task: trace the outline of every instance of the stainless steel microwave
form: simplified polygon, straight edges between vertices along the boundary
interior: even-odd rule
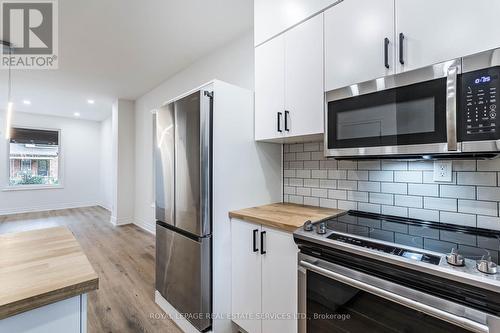
[[[477,54],[447,61],[427,67],[397,74],[326,92],[325,125],[325,156],[339,159],[384,158],[403,158],[492,157],[500,154],[500,122],[497,116],[497,99],[500,88],[500,48]]]

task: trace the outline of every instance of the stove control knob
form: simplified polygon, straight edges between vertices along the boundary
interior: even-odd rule
[[[309,232],[313,230],[313,225],[311,221],[309,220],[305,222],[303,226],[303,230]]]
[[[465,261],[463,256],[459,254],[457,250],[454,248],[452,248],[451,253],[446,256],[447,263],[453,266],[463,266],[465,265]]]
[[[497,272],[497,264],[492,261],[490,256],[483,256],[481,260],[477,261],[477,262],[476,266],[479,271],[486,274],[496,274]]]
[[[326,224],[325,222],[321,222],[316,225],[316,230],[317,234],[325,234],[326,232]]]

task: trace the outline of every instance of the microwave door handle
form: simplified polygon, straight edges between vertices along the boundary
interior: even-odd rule
[[[451,66],[447,69],[446,98],[446,115],[447,137],[447,151],[458,151],[457,134],[457,88],[458,66],[456,63]]]
[[[443,320],[475,332],[489,333],[489,327],[480,323],[453,314],[400,295],[389,291],[335,272],[325,268],[321,267],[316,264],[301,260],[299,265],[309,270],[332,279],[351,286],[355,288],[360,289],[372,294],[426,314]]]

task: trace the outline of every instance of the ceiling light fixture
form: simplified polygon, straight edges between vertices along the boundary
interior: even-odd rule
[[[5,136],[6,140],[10,140],[11,134],[11,127],[13,108],[12,96],[11,92],[12,88],[11,71],[11,63],[10,59],[12,54],[12,43],[2,40],[0,42],[2,46],[2,53],[5,53],[5,48],[8,48],[9,57],[8,76],[8,85],[7,108],[6,113],[5,132]]]
[[[89,99],[87,100],[88,104],[95,104],[95,100],[91,99]]]
[[[31,101],[29,100],[23,100],[23,104],[27,105],[31,105]]]
[[[78,112],[74,112],[73,116],[74,115],[76,117],[80,117],[80,113]]]

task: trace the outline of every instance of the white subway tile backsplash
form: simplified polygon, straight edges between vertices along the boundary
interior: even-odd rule
[[[458,199],[458,211],[460,212],[481,215],[494,216],[498,216],[498,202],[491,202],[472,200],[466,200]]]
[[[311,178],[311,170],[296,170],[295,175],[296,178]]]
[[[439,196],[439,185],[429,184],[408,184],[408,194],[412,195],[431,196]]]
[[[409,208],[408,215],[408,217],[418,219],[432,221],[439,222],[439,211],[423,209],[411,208]]]
[[[377,160],[370,160],[366,161],[358,161],[358,169],[361,170],[380,170],[381,168],[381,161]]]
[[[470,199],[475,199],[476,197],[476,187],[472,186],[449,185],[439,185],[440,187],[440,196],[443,197],[449,198]]]
[[[415,196],[395,195],[394,198],[394,203],[396,206],[400,206],[418,208],[422,208],[423,206],[423,197]]]
[[[495,174],[490,172],[458,172],[457,185],[468,185],[497,186],[497,178]]]
[[[408,170],[408,162],[398,161],[382,161],[382,170]]]
[[[477,187],[477,200],[494,201],[500,201],[500,188],[498,187]]]
[[[356,170],[357,168],[357,161],[341,160],[342,161],[338,161],[338,169],[345,169]]]
[[[357,183],[356,181],[342,180],[338,180],[337,183],[337,187],[338,189],[353,190],[357,190]]]
[[[296,144],[285,144],[283,148],[283,201],[288,202],[347,210],[354,209],[365,211],[468,226],[476,226],[487,229],[500,230],[499,204],[500,200],[500,160],[453,160],[452,182],[434,182],[433,177],[434,161],[400,161],[382,160],[340,161],[324,158],[322,141]]]
[[[394,174],[394,180],[395,182],[414,183],[422,183],[423,179],[423,175],[422,172],[416,171],[395,171]]]
[[[347,194],[347,199],[350,201],[364,202],[368,202],[368,193],[366,192],[352,191],[348,191]]]
[[[477,218],[477,227],[482,228],[495,230],[500,231],[500,218],[498,217],[484,216],[478,215]]]
[[[392,171],[369,171],[369,180],[372,181],[377,181],[392,182],[394,179],[394,172]]]
[[[400,194],[408,194],[408,184],[404,183],[381,183],[381,192],[385,193]]]
[[[352,170],[348,170],[347,178],[350,180],[368,180],[368,171],[362,171]]]
[[[304,205],[315,206],[319,206],[320,204],[320,199],[315,197],[304,197]]]
[[[392,194],[380,193],[370,193],[369,198],[369,202],[371,203],[387,205],[392,205],[394,202],[394,198]]]
[[[347,171],[345,170],[328,170],[328,178],[331,179],[346,179],[347,177]]]
[[[402,207],[387,205],[383,205],[381,206],[382,210],[382,214],[389,215],[400,216],[404,217],[408,217],[408,208],[406,207]]]
[[[334,199],[343,200],[347,200],[347,191],[345,190],[329,190],[328,195],[329,198]]]
[[[465,226],[476,227],[476,215],[450,212],[441,212],[440,215],[440,222],[444,223],[460,225]]]
[[[313,188],[311,192],[311,195],[315,197],[324,198],[328,198],[328,190],[326,189],[319,189]]]
[[[424,197],[424,208],[427,209],[437,210],[448,211],[457,211],[457,199],[443,198],[428,197]]]
[[[361,181],[359,181],[358,184],[358,190],[362,191],[373,192],[380,192],[381,190],[381,186],[379,182]]]
[[[381,205],[377,204],[373,204],[369,203],[359,202],[358,205],[358,210],[372,213],[376,213],[380,214],[381,212]]]

